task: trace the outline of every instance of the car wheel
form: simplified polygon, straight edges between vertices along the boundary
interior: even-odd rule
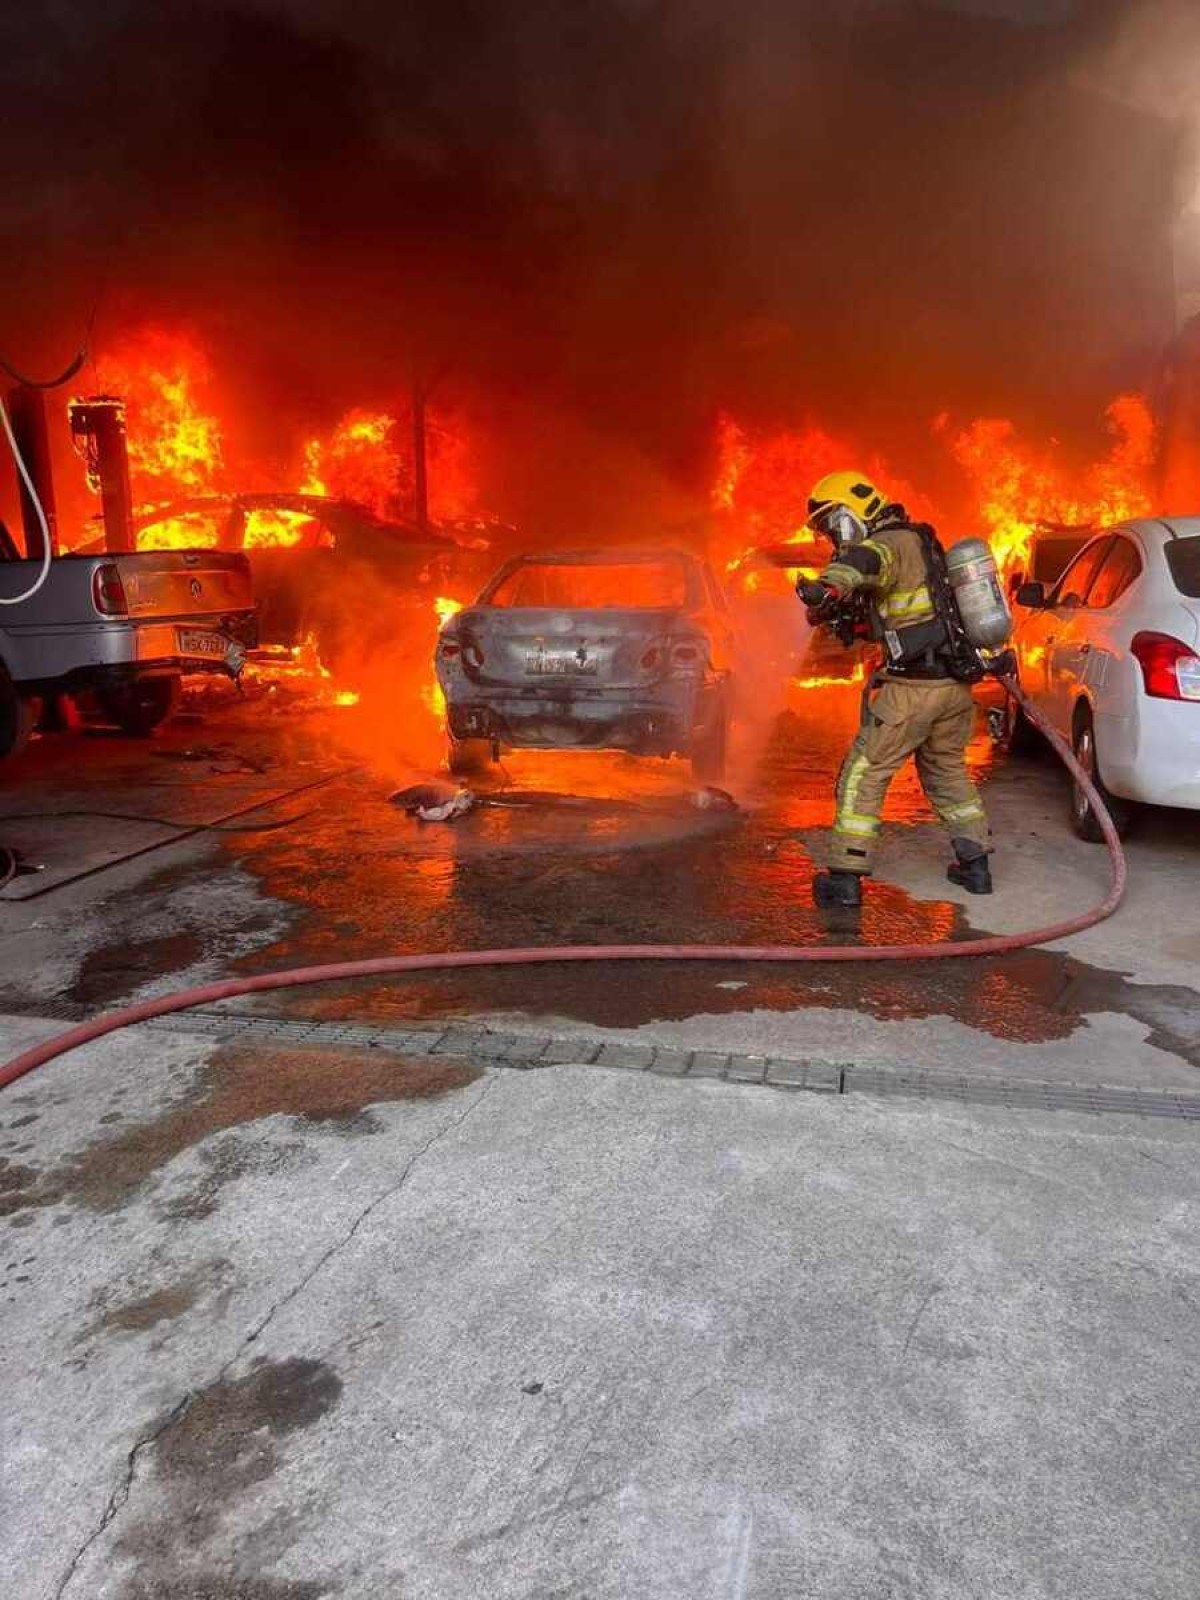
[[[20,694],[4,668],[0,665],[0,759],[16,755],[24,748],[33,732],[38,712],[37,705]]]
[[[1094,723],[1090,710],[1083,706],[1076,713],[1072,743],[1077,758],[1097,789],[1119,837],[1126,836],[1133,819],[1134,809],[1132,803],[1111,795],[1104,785],[1100,776]],[[1103,842],[1104,836],[1092,805],[1077,782],[1072,778],[1070,809],[1072,828],[1079,837],[1089,842]]]
[[[1000,725],[997,742],[1004,751],[1017,756],[1036,754],[1041,745],[1040,736],[1027,719],[1017,701],[1006,693],[1000,716]]]
[[[729,717],[726,703],[723,696],[712,719],[705,727],[694,734],[691,751],[691,768],[694,777],[701,782],[714,783],[723,781],[726,773]]]
[[[142,680],[117,690],[104,691],[97,696],[102,715],[130,737],[147,737],[170,716],[177,706],[181,693],[181,683],[179,677],[162,677]]]
[[[489,740],[476,738],[458,739],[450,736],[448,742],[447,766],[450,773],[457,776],[478,775],[487,771],[490,765],[491,747]]]

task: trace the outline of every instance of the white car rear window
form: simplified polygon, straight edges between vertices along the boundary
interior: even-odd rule
[[[1176,587],[1184,596],[1194,599],[1200,598],[1200,536],[1170,540],[1165,547],[1167,563]]]

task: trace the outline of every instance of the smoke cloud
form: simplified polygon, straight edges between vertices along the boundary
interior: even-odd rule
[[[193,325],[240,388],[248,431],[305,426],[403,386],[414,367],[475,386],[523,459],[520,494],[528,501],[540,454],[555,459],[547,484],[585,477],[597,502],[624,470],[678,485],[701,483],[718,408],[758,421],[816,416],[868,438],[919,477],[934,413],[1002,412],[1057,431],[1091,428],[1106,397],[1144,373],[1170,329],[1174,133],[1151,89],[1164,37],[1190,64],[1200,59],[1190,7],[856,0],[837,6],[781,0],[437,0],[397,7],[388,0],[243,0],[225,5],[181,0],[38,1],[0,17],[0,87],[6,120],[0,235],[1,346],[12,359],[52,368],[94,315],[98,344],[147,317]],[[592,461],[564,460],[582,433],[607,441]],[[1170,99],[1186,104],[1190,65],[1171,76]],[[1115,105],[1106,91],[1113,76],[1136,85]]]

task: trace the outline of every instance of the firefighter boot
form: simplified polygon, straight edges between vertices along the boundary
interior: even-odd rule
[[[987,849],[974,841],[953,837],[952,842],[957,860],[947,868],[947,877],[952,882],[973,894],[990,894],[994,890],[989,866]]]
[[[818,906],[828,908],[859,908],[862,903],[861,873],[834,868],[815,874],[812,883],[813,900]]]

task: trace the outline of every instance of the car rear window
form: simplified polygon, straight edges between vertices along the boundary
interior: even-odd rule
[[[1083,547],[1091,535],[1082,536],[1039,537],[1033,548],[1028,578],[1051,586],[1062,574],[1070,561]]]
[[[1189,598],[1200,598],[1200,537],[1190,537],[1168,541],[1166,547],[1166,559],[1173,580],[1180,593]]]
[[[606,564],[526,563],[501,582],[487,601],[497,607],[585,609],[606,608],[678,608],[688,603],[686,574],[682,562],[667,560],[659,562],[633,562]]]

